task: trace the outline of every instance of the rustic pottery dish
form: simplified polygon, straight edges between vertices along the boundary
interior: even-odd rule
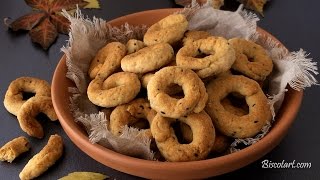
[[[218,175],[230,172],[245,166],[259,159],[272,150],[276,146],[277,146],[285,135],[294,120],[302,101],[303,91],[298,92],[290,88],[286,93],[284,102],[276,117],[276,121],[271,130],[262,140],[246,148],[234,153],[219,157],[205,160],[189,162],[161,162],[145,160],[127,156],[108,149],[97,144],[91,144],[86,133],[74,120],[69,107],[69,98],[68,87],[74,86],[73,82],[66,78],[67,69],[65,56],[63,56],[56,68],[52,81],[52,94],[53,104],[63,129],[73,142],[85,153],[97,161],[109,167],[129,174],[146,178],[159,179],[187,179],[204,178]],[[144,24],[149,26],[166,16],[178,10],[176,9],[160,9],[141,12],[124,16],[108,22],[116,27],[127,22],[133,25],[139,25]],[[259,28],[258,31],[267,37],[270,37],[277,41],[274,37],[267,32]]]

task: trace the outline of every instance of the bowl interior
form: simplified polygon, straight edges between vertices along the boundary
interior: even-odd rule
[[[127,156],[118,153],[103,147],[98,144],[90,144],[88,137],[79,124],[75,123],[69,108],[69,98],[68,87],[74,87],[74,83],[69,80],[66,76],[67,69],[65,56],[63,56],[60,61],[55,71],[52,81],[52,94],[53,104],[62,126],[64,130],[70,138],[78,147],[92,158],[105,165],[120,171],[130,174],[146,178],[157,178],[161,177],[162,179],[177,178],[191,179],[198,178],[203,178],[223,174],[238,169],[255,161],[263,156],[274,148],[281,140],[287,132],[295,117],[301,103],[303,93],[291,89],[286,93],[284,102],[281,109],[277,115],[276,120],[270,132],[261,140],[253,145],[231,154],[215,158],[205,160],[189,162],[164,162],[150,161]],[[166,16],[181,9],[160,9],[141,12],[121,17],[108,22],[114,26],[118,26],[127,22],[132,25],[139,25],[144,24],[149,26]],[[259,28],[258,31],[266,37],[270,37],[276,40],[272,35]]]

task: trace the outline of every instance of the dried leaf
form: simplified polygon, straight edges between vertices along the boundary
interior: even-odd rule
[[[53,12],[57,12],[62,10],[63,9],[67,10],[67,11],[72,9],[76,9],[77,5],[80,7],[84,7],[84,6],[88,5],[88,2],[86,2],[82,0],[53,0],[50,5],[50,11]]]
[[[247,8],[255,11],[259,13],[263,16],[263,8],[267,1],[268,0],[239,0],[239,3],[240,1],[243,5],[244,3],[245,8]]]
[[[82,8],[96,9],[100,8],[100,5],[98,0],[83,0],[89,3],[85,6]]]
[[[59,31],[59,33],[68,34],[70,25],[70,23],[67,18],[61,16],[62,8],[68,11],[75,11],[76,7],[85,8],[100,8],[99,1],[97,0],[25,0],[25,3],[34,9],[37,12],[30,13],[19,18],[13,22],[9,24],[9,18],[4,18],[4,24],[10,28],[14,31],[21,30],[29,30],[29,34],[33,42],[38,43],[46,50],[55,40]]]
[[[44,48],[42,49],[48,49],[53,42],[54,42],[57,37],[58,33],[56,27],[51,23],[49,18],[45,18],[40,24],[28,32],[30,36],[32,41],[39,44]]]
[[[74,173],[70,173],[66,176],[59,179],[57,180],[103,180],[110,177],[107,176],[99,173],[89,172],[72,172]]]
[[[30,30],[38,24],[46,17],[46,13],[40,12],[34,12],[32,13],[27,14],[23,16],[22,16],[10,24],[9,26],[13,31],[22,30]]]
[[[54,14],[50,16],[52,24],[54,24],[57,29],[58,32],[64,34],[68,34],[69,32],[70,25],[70,21],[68,19],[61,15],[57,14]]]
[[[47,12],[49,9],[49,0],[25,0],[26,4],[33,8],[43,10]]]

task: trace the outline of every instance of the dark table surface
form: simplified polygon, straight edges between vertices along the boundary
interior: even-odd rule
[[[319,156],[320,148],[320,137],[319,133],[320,121],[319,103],[320,99],[319,87],[313,87],[307,89],[304,93],[303,103],[294,123],[288,133],[279,146],[264,157],[252,164],[236,171],[218,177],[216,178],[267,179],[320,179],[320,160]],[[320,1],[316,0],[303,1],[299,0],[270,0],[265,9],[265,17],[257,24],[279,39],[289,50],[294,51],[303,47],[316,61],[320,62],[320,52],[319,48],[320,36],[320,16],[318,12]],[[50,82],[55,68],[62,54],[60,48],[66,44],[67,36],[61,34],[55,43],[46,53],[36,45],[32,44],[30,39],[26,33],[19,34],[8,31],[5,26],[1,26],[0,31],[0,97],[3,98],[10,82],[16,78],[23,76],[30,76],[42,78]],[[116,171],[101,164],[92,159],[77,148],[66,135],[58,122],[43,121],[46,136],[41,140],[29,138],[32,146],[31,150],[15,160],[12,164],[4,162],[0,162],[0,179],[18,179],[18,175],[28,160],[44,146],[51,134],[58,133],[63,137],[65,144],[65,151],[63,156],[58,162],[38,179],[56,179],[74,171],[92,171],[102,173],[116,179],[137,179],[139,178]],[[151,9],[177,7],[172,0],[127,0],[101,1],[102,10],[83,10],[90,17],[94,15],[109,20],[131,13]],[[20,128],[15,116],[8,113],[1,103],[0,108],[0,145],[14,138],[25,134]],[[1,0],[0,15],[1,20],[7,17],[16,18],[32,10],[23,1]],[[261,162],[266,159],[275,162],[293,162],[310,162],[313,166],[309,169],[262,169]],[[226,0],[227,4],[234,4],[230,0]]]

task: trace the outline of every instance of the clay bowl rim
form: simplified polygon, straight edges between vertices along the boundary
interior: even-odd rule
[[[61,78],[65,78],[66,84],[72,84],[70,80],[65,77],[66,68],[65,59],[65,55],[63,55],[58,64],[54,73],[52,81],[52,96],[53,104],[59,118],[59,120],[64,130],[72,141],[74,143],[89,156],[103,164],[126,173],[143,177],[152,177],[152,176],[134,172],[129,169],[135,166],[146,170],[151,168],[154,171],[166,171],[185,172],[191,170],[195,172],[197,171],[210,170],[214,167],[221,167],[221,169],[215,169],[215,173],[212,172],[207,174],[217,175],[233,171],[249,164],[259,159],[272,150],[275,146],[279,144],[281,140],[287,133],[287,131],[293,122],[301,104],[303,95],[303,91],[296,91],[288,87],[289,91],[286,93],[285,100],[276,118],[276,121],[270,132],[262,139],[258,142],[252,145],[234,153],[214,158],[204,160],[188,162],[162,162],[146,160],[128,156],[121,154],[97,144],[91,144],[88,139],[88,137],[77,123],[73,119],[69,108],[62,108],[70,105],[60,96],[58,92],[63,93],[63,88],[60,87]],[[123,21],[129,17],[138,17],[158,13],[167,15],[182,9],[174,8],[170,9],[160,9],[144,11],[131,14],[117,18],[108,22],[109,23],[115,25],[119,22]],[[279,42],[277,39],[267,32],[260,28],[257,30],[264,35],[272,38]],[[119,163],[123,162],[123,167],[119,167],[119,164],[113,167],[113,163]],[[231,167],[226,167],[225,164],[235,164]],[[198,177],[208,177],[206,175]],[[68,92],[68,97],[70,96]]]

